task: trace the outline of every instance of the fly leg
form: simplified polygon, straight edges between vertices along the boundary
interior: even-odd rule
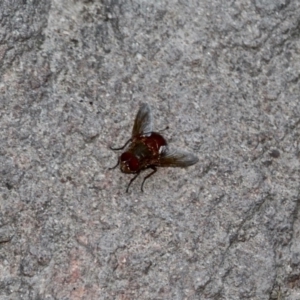
[[[133,139],[129,139],[124,145],[124,146],[118,148],[114,148],[110,146],[109,149],[110,147],[110,149],[115,151],[116,150],[123,150],[132,140]]]
[[[129,139],[122,147],[116,148],[111,147],[111,146],[109,147],[110,149],[115,151],[116,150],[121,150],[125,148],[128,144],[128,143],[132,141],[132,139]],[[114,167],[109,168],[109,170],[112,170],[116,168],[119,164],[119,159],[117,163]]]
[[[116,168],[119,164],[119,159],[117,163],[115,166],[114,166],[108,169],[111,170],[112,170]]]
[[[126,192],[127,194],[129,189],[129,188],[133,181],[137,178],[140,173],[139,171],[130,181],[127,187]]]
[[[144,178],[141,186],[141,190],[143,193],[143,187],[146,179],[147,179],[155,173],[157,172],[157,168],[154,166],[150,166],[150,167],[153,171],[146,176]]]

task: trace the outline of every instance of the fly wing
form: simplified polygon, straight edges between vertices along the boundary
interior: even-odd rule
[[[149,105],[145,103],[142,103],[138,112],[136,116],[132,132],[132,137],[136,136],[137,135],[145,133],[145,134],[149,133],[149,135],[152,131],[153,126],[151,110]]]
[[[159,164],[159,166],[164,167],[187,167],[196,164],[199,160],[194,154],[180,150],[170,149],[168,147],[164,147],[161,153]]]

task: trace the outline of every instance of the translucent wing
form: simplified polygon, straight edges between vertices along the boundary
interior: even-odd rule
[[[191,153],[178,150],[169,149],[168,147],[164,147],[161,153],[160,159],[159,166],[164,167],[187,167],[196,164],[199,160],[195,155]]]
[[[151,133],[153,129],[152,130],[153,126],[151,110],[149,105],[145,103],[142,103],[138,112],[136,116],[132,132],[132,137],[133,137],[140,134],[147,133]]]

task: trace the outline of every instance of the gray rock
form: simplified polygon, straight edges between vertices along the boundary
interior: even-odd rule
[[[299,163],[300,65],[299,41],[300,1],[277,1],[204,1],[41,1],[0,1],[0,132],[0,299],[245,299],[299,299],[300,273]],[[199,158],[199,163],[187,169],[161,168],[144,186],[145,193],[140,192],[141,176],[132,185],[129,193],[124,193],[131,176],[108,168],[115,165],[119,153],[110,152],[109,145],[120,146],[129,139],[134,118],[141,102],[147,102],[152,107],[156,130],[171,127],[163,133],[172,146],[194,152]]]

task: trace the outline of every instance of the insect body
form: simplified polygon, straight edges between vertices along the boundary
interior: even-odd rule
[[[171,150],[168,146],[166,141],[161,134],[152,131],[153,126],[152,123],[152,116],[150,108],[148,104],[143,103],[140,108],[136,116],[132,132],[132,137],[125,144],[125,145],[119,148],[110,148],[113,150],[122,150],[130,143],[125,152],[122,153],[118,160],[118,163],[112,169],[116,168],[120,163],[120,168],[123,173],[129,173],[136,174],[130,181],[127,187],[126,192],[127,192],[132,182],[137,178],[141,171],[149,168],[153,171],[144,177],[141,187],[142,192],[145,180],[151,176],[157,171],[157,167],[187,167],[198,162],[198,158],[194,155],[190,153],[177,150]]]

